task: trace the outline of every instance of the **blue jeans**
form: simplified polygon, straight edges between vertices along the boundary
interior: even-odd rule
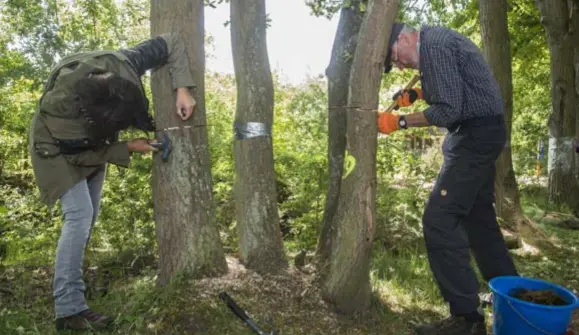
[[[57,247],[53,288],[53,293],[55,304],[55,313],[57,318],[67,317],[88,309],[84,296],[85,286],[82,277],[82,268],[86,246],[90,236],[92,227],[95,223],[100,205],[102,189],[106,170],[104,166],[97,171],[68,190],[60,199],[62,211],[64,216],[64,221]]]

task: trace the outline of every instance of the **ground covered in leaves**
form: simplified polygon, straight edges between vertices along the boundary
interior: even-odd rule
[[[418,239],[416,243],[394,248],[377,243],[373,256],[371,275],[374,294],[371,306],[365,313],[353,316],[339,315],[323,301],[317,287],[315,274],[292,267],[285,274],[274,276],[261,276],[244,268],[233,256],[228,256],[229,273],[219,278],[195,280],[177,278],[167,287],[160,289],[155,284],[155,259],[132,254],[107,258],[96,258],[95,265],[86,271],[90,288],[89,305],[96,310],[116,317],[114,327],[108,334],[253,334],[217,297],[225,291],[250,313],[265,331],[277,330],[276,334],[352,334],[409,334],[414,324],[436,320],[446,316],[447,311],[432,278],[422,243]],[[525,199],[525,210],[528,216],[544,230],[549,239],[541,241],[528,238],[523,247],[511,252],[522,275],[552,281],[579,293],[579,230],[558,224],[570,218],[566,214],[545,210],[544,206],[533,201],[532,194]],[[0,334],[54,334],[51,288],[52,267],[17,264],[0,268]],[[493,318],[491,306],[485,308],[490,333]],[[573,324],[575,334],[579,334],[579,312],[575,312]],[[487,284],[481,281],[481,290],[488,291]]]

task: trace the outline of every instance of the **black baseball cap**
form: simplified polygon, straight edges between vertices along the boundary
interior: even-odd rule
[[[390,38],[387,51],[386,59],[384,64],[385,68],[384,72],[387,73],[391,72],[392,67],[391,54],[391,50],[398,37],[404,26],[404,24],[400,23],[394,23],[392,27]]]

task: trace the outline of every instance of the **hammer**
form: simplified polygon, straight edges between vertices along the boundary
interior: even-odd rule
[[[156,148],[160,149],[160,153],[161,155],[162,161],[166,162],[168,159],[169,154],[171,153],[172,149],[171,141],[170,140],[165,132],[161,132],[162,141],[158,141],[156,142],[150,143],[150,145]]]
[[[233,313],[247,324],[256,334],[263,335],[275,335],[275,329],[270,332],[265,332],[260,329],[257,325],[247,314],[244,310],[240,308],[232,298],[225,292],[221,292],[219,295],[219,298],[224,301],[227,305],[233,312]]]

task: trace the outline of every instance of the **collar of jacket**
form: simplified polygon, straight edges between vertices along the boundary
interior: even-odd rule
[[[75,84],[80,78],[88,76],[92,73],[99,72],[113,72],[137,85],[142,93],[143,100],[147,100],[140,78],[128,61],[125,55],[120,52],[112,51],[95,51],[76,54],[66,57],[56,65],[50,74],[43,93],[39,101],[39,108],[42,113],[55,117],[64,118],[78,118],[80,114],[75,102],[74,97],[71,93]]]

